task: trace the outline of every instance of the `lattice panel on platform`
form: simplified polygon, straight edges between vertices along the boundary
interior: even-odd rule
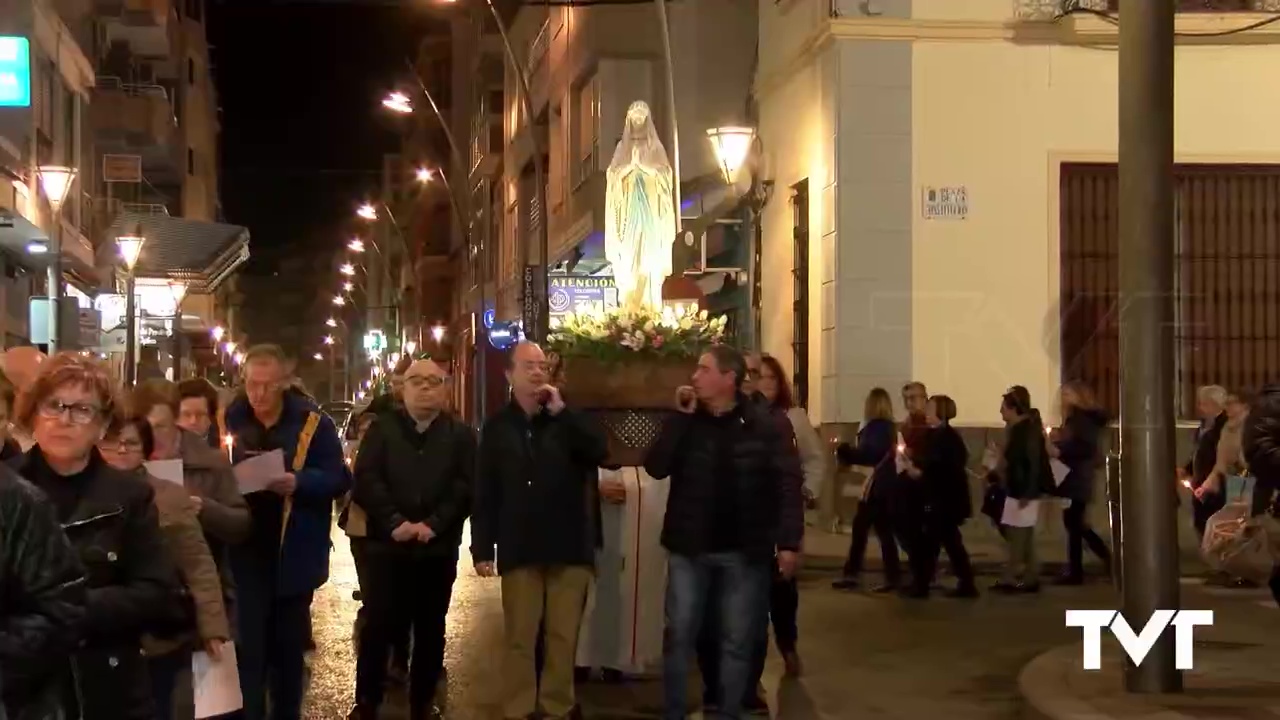
[[[670,411],[618,410],[596,410],[592,412],[607,434],[610,459],[608,465],[633,466],[642,465],[649,449],[658,438],[666,418],[670,415]]]

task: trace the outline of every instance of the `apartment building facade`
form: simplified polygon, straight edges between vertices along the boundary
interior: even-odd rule
[[[496,264],[495,308],[498,319],[517,320],[524,247],[531,247],[530,264],[544,266],[571,289],[576,278],[588,277],[607,282],[610,271],[604,256],[605,174],[622,133],[626,109],[637,100],[649,104],[669,155],[673,157],[672,124],[678,129],[682,216],[693,221],[709,211],[726,192],[717,157],[706,135],[707,128],[748,123],[758,27],[755,6],[731,0],[702,0],[696,3],[670,3],[668,9],[674,76],[675,108],[667,100],[667,77],[660,20],[654,4],[615,6],[521,6],[508,33],[521,68],[505,67],[502,110],[504,150],[493,202],[501,206]],[[708,296],[725,287],[725,277],[709,278],[688,264],[675,249],[676,273],[663,288],[666,298],[711,301]],[[751,232],[737,219],[716,229],[720,250],[738,251]],[[516,72],[525,73],[531,96],[534,134],[525,133]],[[537,206],[533,158],[541,152],[547,177],[545,210]],[[738,293],[717,312],[741,312],[744,294]],[[548,229],[547,258],[540,257],[539,227],[545,220]],[[579,301],[565,289],[570,308]],[[737,236],[726,242],[726,227]]]
[[[46,270],[53,257],[48,251],[55,233],[60,242],[65,292],[85,294],[97,285],[92,244],[92,206],[80,177],[68,187],[59,213],[55,211],[41,185],[39,169],[44,165],[83,168],[91,138],[86,138],[82,124],[89,111],[90,92],[96,81],[93,63],[74,32],[51,4],[42,0],[6,0],[0,1],[0,118],[0,168],[5,186],[0,192],[0,322],[3,326],[0,347],[11,347],[32,342],[29,298],[48,293]]]
[[[148,367],[155,353],[157,365],[183,375],[225,361],[210,333],[215,326],[237,336],[229,311],[219,303],[219,289],[248,257],[248,230],[222,221],[218,195],[218,109],[205,26],[205,0],[95,0],[92,7],[99,26],[99,85],[95,92],[94,132],[101,163],[97,189],[104,215],[111,218],[99,256],[109,255],[115,237],[141,231],[145,242],[135,270],[141,309],[142,365]]]
[[[1000,395],[1012,384],[1024,384],[1047,414],[1054,412],[1056,387],[1067,378],[1085,380],[1115,409],[1118,384],[1118,345],[1115,311],[1118,236],[1116,3],[1108,0],[1064,3],[1047,0],[760,0],[759,132],[767,145],[779,199],[763,211],[763,345],[811,388],[810,417],[825,424],[858,422],[868,389],[917,379],[957,400],[962,425],[997,426]],[[1176,94],[1178,387],[1186,414],[1196,384],[1250,385],[1270,380],[1280,368],[1280,345],[1265,288],[1280,271],[1274,204],[1280,176],[1280,106],[1255,93],[1280,66],[1280,25],[1243,29],[1280,10],[1271,0],[1197,0],[1179,5]]]

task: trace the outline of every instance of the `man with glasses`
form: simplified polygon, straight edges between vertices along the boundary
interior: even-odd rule
[[[272,720],[298,720],[303,699],[304,659],[310,636],[310,607],[314,591],[328,579],[333,500],[345,493],[349,484],[341,443],[332,420],[299,395],[287,391],[288,370],[285,355],[277,345],[250,347],[242,364],[243,392],[230,403],[224,414],[235,462],[276,450],[283,454],[284,472],[265,489],[245,495],[253,519],[249,540],[232,548],[232,566],[238,593],[238,656],[245,720],[267,719],[268,688]]]
[[[350,715],[354,720],[376,719],[383,699],[389,651],[406,626],[412,625],[413,637],[409,687],[411,720],[436,716],[435,691],[442,672],[445,647],[445,621],[456,576],[463,527],[469,512],[476,451],[475,431],[447,411],[451,381],[445,369],[431,359],[415,360],[403,374],[401,406],[385,409],[367,431],[355,464],[354,500],[367,515],[362,598],[368,613],[360,638],[357,663],[356,704]]]

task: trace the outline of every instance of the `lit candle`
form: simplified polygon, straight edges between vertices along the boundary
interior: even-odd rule
[[[904,442],[899,442],[897,446],[897,453],[901,455],[905,453],[906,446]]]
[[[234,439],[231,434],[224,435],[224,443],[227,453],[228,461],[234,463],[233,455]]]
[[[1190,480],[1188,479],[1184,479],[1183,478],[1182,483],[1185,488],[1190,489],[1192,488],[1192,484]]]

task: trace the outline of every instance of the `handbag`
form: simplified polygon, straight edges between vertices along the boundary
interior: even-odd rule
[[[1211,516],[1207,522],[1201,548],[1202,556],[1210,567],[1233,577],[1246,579],[1259,584],[1267,583],[1275,566],[1277,538],[1275,524],[1262,517],[1251,517],[1249,504],[1232,502]]]
[[[993,475],[989,474],[987,478],[987,486],[983,498],[981,509],[981,513],[992,519],[995,523],[1000,524],[1003,514],[1007,496],[1005,489],[997,482],[993,480]]]

